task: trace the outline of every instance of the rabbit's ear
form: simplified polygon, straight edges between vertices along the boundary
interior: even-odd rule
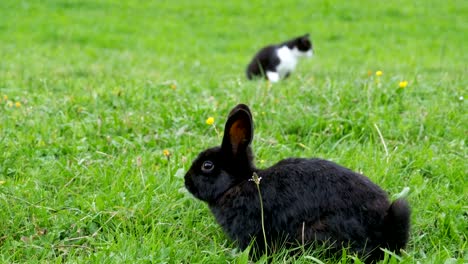
[[[252,117],[251,112],[248,106],[244,104],[239,104],[233,108],[230,113],[228,117],[228,119],[234,114],[238,111],[242,109],[243,110],[244,110]]]
[[[239,104],[230,112],[228,119],[225,126],[224,135],[222,145],[222,149],[227,152],[232,154],[234,157],[245,152],[247,148],[250,144],[253,138],[253,124],[252,120],[251,113],[247,105]]]

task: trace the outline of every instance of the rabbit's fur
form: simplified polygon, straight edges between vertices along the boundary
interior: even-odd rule
[[[245,249],[255,238],[254,247],[259,252],[264,252],[264,246],[261,222],[261,212],[257,185],[251,180],[254,172],[261,178],[260,185],[263,207],[265,231],[269,248],[277,244],[290,245],[311,244],[315,242],[327,244],[333,251],[338,251],[343,247],[348,247],[353,252],[370,262],[381,259],[384,254],[381,248],[397,251],[406,245],[410,226],[410,208],[403,198],[390,203],[386,193],[366,177],[330,161],[319,159],[287,158],[266,169],[259,169],[254,166],[252,153],[250,145],[253,138],[253,123],[251,113],[247,105],[239,104],[230,113],[227,121],[221,146],[208,149],[200,153],[185,176],[185,186],[195,197],[206,202],[219,223],[230,238],[237,241],[241,249]]]

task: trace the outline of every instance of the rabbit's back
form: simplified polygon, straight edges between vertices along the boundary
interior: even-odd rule
[[[266,221],[272,230],[286,232],[288,236],[298,241],[333,241],[345,243],[359,241],[366,243],[366,238],[377,240],[383,226],[383,220],[390,205],[386,194],[380,187],[373,183],[366,177],[330,161],[319,159],[299,159],[294,158],[281,161],[272,167],[259,173],[263,181],[260,185],[262,192]],[[364,246],[354,243],[356,247]]]
[[[291,242],[333,241],[339,249],[343,243],[352,245],[353,250],[361,252],[365,251],[364,247],[374,248],[381,244],[380,237],[386,212],[390,205],[386,193],[379,187],[364,176],[327,160],[290,158],[281,161],[266,170],[258,170],[257,174],[261,177],[260,186],[263,204],[265,226],[269,242],[285,239]],[[232,239],[237,240],[242,248],[247,247],[253,237],[261,238],[261,213],[258,192],[253,181],[245,181],[229,190],[217,204],[210,207],[220,225]]]

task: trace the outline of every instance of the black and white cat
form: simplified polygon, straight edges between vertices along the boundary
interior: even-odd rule
[[[287,78],[295,68],[299,57],[311,57],[313,54],[313,47],[308,34],[306,34],[276,45],[270,45],[263,48],[257,53],[248,66],[246,73],[248,79],[252,79],[255,77],[264,77],[272,82],[278,82],[280,79]]]

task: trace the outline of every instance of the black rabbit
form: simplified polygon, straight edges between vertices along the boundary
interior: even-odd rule
[[[245,249],[253,239],[257,252],[266,252],[263,237],[259,196],[256,184],[251,179],[255,172],[261,179],[259,186],[263,203],[264,225],[268,248],[278,244],[294,246],[316,242],[327,244],[333,251],[339,252],[342,247],[347,247],[353,252],[371,262],[381,259],[385,253],[379,248],[386,248],[392,251],[398,251],[406,245],[410,227],[410,208],[405,200],[399,199],[390,204],[386,193],[366,177],[330,161],[319,159],[288,158],[266,169],[257,169],[253,163],[253,155],[250,145],[253,138],[253,126],[252,115],[247,105],[239,104],[230,113],[225,126],[223,142],[221,146],[211,148],[200,153],[185,176],[185,186],[195,197],[206,202],[219,223],[230,238],[237,241],[241,249]]]

